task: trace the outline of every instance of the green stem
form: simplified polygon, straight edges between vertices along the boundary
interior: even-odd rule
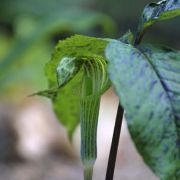
[[[92,180],[93,171],[93,167],[97,156],[97,144],[96,140],[97,132],[98,114],[99,110],[100,98],[94,97],[95,98],[89,97],[88,97],[81,101],[81,157],[84,168],[84,180]]]
[[[108,165],[106,173],[106,180],[113,180],[114,173],[116,160],[118,147],[119,143],[120,134],[121,130],[122,121],[123,117],[123,113],[124,111],[120,104],[119,104],[117,113],[116,120],[114,128],[113,136],[112,141],[110,152],[108,163]]]
[[[144,30],[140,32],[137,30],[136,37],[135,36],[134,46],[136,46],[140,44],[142,40],[146,30],[145,28]]]
[[[90,167],[85,167],[84,170],[84,180],[92,180],[93,170],[93,166],[88,166]]]
[[[81,134],[81,159],[84,166],[84,180],[92,180],[93,172],[93,168],[97,155],[97,131],[98,119],[100,103],[100,96],[99,92],[105,87],[107,86],[108,80],[106,75],[104,72],[104,64],[100,60],[92,62],[91,60],[88,60],[84,66],[84,70],[85,72],[83,77],[82,86],[82,93],[81,97],[82,97],[80,105],[80,112]]]

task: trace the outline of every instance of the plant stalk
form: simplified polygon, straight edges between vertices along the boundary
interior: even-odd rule
[[[92,180],[93,172],[93,166],[89,166],[91,167],[85,167],[84,170],[84,180]]]
[[[123,109],[120,104],[119,102],[116,118],[116,122],[115,123],[113,135],[111,147],[109,157],[107,169],[106,174],[106,178],[104,179],[109,180],[113,180],[115,167],[116,160],[118,147],[119,143],[120,134],[121,130],[123,115],[124,110]]]
[[[138,32],[137,30],[137,32],[134,43],[134,46],[136,46],[140,44],[142,40],[146,30],[145,28],[142,32]]]

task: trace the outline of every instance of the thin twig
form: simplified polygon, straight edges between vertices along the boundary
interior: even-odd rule
[[[122,121],[123,117],[123,113],[124,111],[120,104],[119,103],[116,117],[116,121],[115,123],[113,135],[111,147],[109,157],[107,169],[106,174],[106,180],[113,180],[114,173],[116,160],[118,147],[119,143],[120,134],[121,130]]]

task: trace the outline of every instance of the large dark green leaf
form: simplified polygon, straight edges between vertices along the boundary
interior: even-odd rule
[[[178,136],[180,139],[180,51],[177,51],[167,47],[161,47],[149,45],[143,45],[138,48],[147,56],[157,74],[161,80],[161,82],[163,86],[166,91],[169,98],[170,99],[173,110],[173,112],[177,129]]]
[[[114,86],[126,113],[126,117],[130,133],[132,138],[135,143],[138,150],[143,157],[145,161],[156,174],[163,180],[175,180],[180,178],[180,148],[179,119],[180,113],[179,109],[180,105],[179,97],[180,91],[180,84],[179,80],[180,74],[180,53],[176,51],[172,51],[167,49],[160,49],[149,47],[143,48],[143,53],[139,50],[130,45],[119,42],[111,42],[106,49],[106,55],[109,62],[109,72],[110,78]]]
[[[162,0],[157,3],[151,3],[146,6],[141,16],[138,28],[137,37],[136,41],[138,42],[139,40],[142,36],[145,30],[150,26],[159,21],[161,21],[175,17],[179,15],[180,15],[180,0]]]

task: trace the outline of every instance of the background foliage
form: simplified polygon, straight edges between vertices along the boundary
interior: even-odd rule
[[[44,78],[43,70],[45,62],[47,62],[51,55],[52,49],[57,40],[62,39],[68,36],[76,33],[102,37],[119,37],[128,28],[135,29],[135,25],[143,8],[149,1],[140,0],[132,5],[132,1],[128,0],[122,2],[117,0],[113,0],[112,2],[105,0],[95,0],[91,1],[85,0],[59,0],[48,1],[50,0],[13,0],[0,0],[0,68],[1,98],[4,93],[13,95],[16,91],[16,95],[26,91],[30,88],[30,92],[41,89],[46,87],[46,82]],[[157,25],[148,34],[144,39],[155,42],[170,43],[175,47],[179,47],[176,40],[179,30],[178,22],[175,18],[173,21],[164,22]],[[170,36],[169,32],[174,32]],[[27,86],[23,87],[25,83]]]

